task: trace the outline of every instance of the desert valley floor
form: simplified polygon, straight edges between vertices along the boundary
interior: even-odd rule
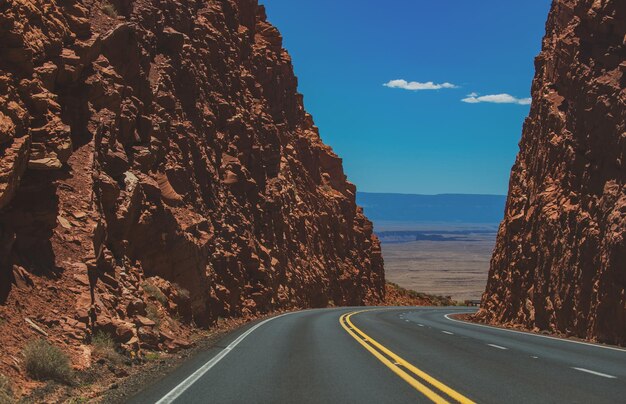
[[[376,222],[376,230],[382,242],[382,248],[386,271],[386,279],[403,287],[428,294],[451,296],[453,300],[479,299],[484,291],[489,268],[489,263],[495,242],[497,226],[481,224],[438,224],[383,222]]]

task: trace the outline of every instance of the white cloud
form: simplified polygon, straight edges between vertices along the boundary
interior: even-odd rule
[[[440,83],[435,83],[431,81],[427,82],[417,82],[413,81],[409,82],[403,79],[394,79],[382,85],[390,88],[397,88],[414,91],[423,90],[436,90],[444,88],[448,89],[451,88],[457,88],[457,86],[453,84],[448,82]]]
[[[505,93],[480,96],[477,93],[473,92],[460,101],[467,103],[479,103],[483,102],[504,104],[503,103],[523,105],[529,105],[533,99],[529,98],[517,98]]]

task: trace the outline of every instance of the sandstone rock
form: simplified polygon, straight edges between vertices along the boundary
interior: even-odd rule
[[[23,311],[41,312],[45,318],[59,318],[49,313],[55,309],[79,323],[61,322],[68,345],[76,345],[84,327],[109,333],[128,350],[188,347],[189,323],[207,327],[221,317],[257,314],[280,308],[324,306],[331,300],[340,306],[379,302],[384,296],[384,276],[379,244],[367,219],[355,204],[354,186],[346,181],[340,158],[322,143],[311,116],[305,112],[288,53],[282,47],[280,33],[266,21],[264,8],[255,1],[191,2],[182,6],[164,7],[161,0],[115,2],[124,21],[109,18],[83,1],[29,0],[28,4],[8,3],[0,17],[0,114],[0,262],[0,312],[14,316]],[[177,316],[175,339],[157,333],[149,323],[140,320],[139,328],[130,320],[157,310],[161,316]],[[13,265],[22,267],[40,289],[10,286]],[[12,339],[0,337],[0,353],[20,349],[19,342],[31,337],[27,328]],[[157,287],[146,292],[146,279]]]
[[[136,315],[135,318],[135,322],[138,326],[143,327],[153,327],[157,324],[156,323],[148,318],[140,315]]]
[[[45,158],[30,160],[28,162],[28,168],[36,170],[56,170],[62,168],[62,163],[58,158],[54,157],[45,157]]]
[[[153,331],[152,327],[139,327],[137,333],[140,342],[140,346],[145,349],[150,349],[154,350],[158,349],[159,339],[158,334],[154,331]]]
[[[34,286],[34,284],[30,275],[24,268],[18,265],[13,265],[13,276],[14,282],[17,288],[23,289],[30,288]]]
[[[156,180],[159,186],[161,192],[161,196],[166,203],[170,204],[175,205],[182,202],[182,196],[177,193],[173,188],[166,174],[162,173],[159,173]]]
[[[51,62],[47,62],[40,66],[34,69],[36,75],[39,79],[43,87],[47,90],[51,92],[55,91],[55,86],[58,70],[57,65]]]
[[[626,171],[623,165],[626,158],[626,99],[624,95],[624,36],[626,32],[626,9],[623,2],[605,2],[589,0],[554,0],[548,19],[542,49],[535,62],[536,72],[532,87],[532,103],[530,113],[524,124],[519,154],[512,169],[504,219],[500,227],[479,317],[482,321],[517,325],[525,328],[556,332],[609,343],[626,344]]]
[[[32,329],[38,333],[42,335],[47,337],[48,335],[49,334],[38,325],[30,319],[26,317],[24,320],[30,327]]]
[[[0,112],[0,144],[6,143],[11,140],[15,137],[15,126],[12,120],[7,116]]]
[[[182,49],[185,39],[184,34],[177,31],[170,27],[166,27],[163,31],[162,36],[160,43],[163,48],[167,51],[174,53],[178,53]]]
[[[79,272],[73,275],[73,276],[76,281],[83,286],[88,286],[90,285],[88,277],[88,269],[86,265],[82,263],[77,263],[73,265],[78,271]]]
[[[79,219],[83,219],[87,216],[85,212],[81,211],[71,211],[70,214],[75,218],[81,220]]]
[[[95,325],[97,329],[101,329],[106,333],[113,336],[116,342],[123,343],[127,343],[134,335],[134,324],[124,321],[107,317],[98,318],[98,319]]]
[[[118,280],[114,278],[114,277],[107,273],[103,273],[99,275],[99,279],[103,282],[115,289],[119,288],[119,284]]]
[[[133,299],[132,301],[128,303],[126,312],[128,316],[132,316],[137,314],[141,315],[145,315],[146,313],[146,304],[143,300],[139,299]]]
[[[71,229],[72,227],[72,226],[68,220],[62,216],[58,215],[57,220],[62,227],[66,229]]]
[[[160,336],[162,341],[174,341],[176,337],[171,333],[165,330],[160,330],[159,333]]]
[[[180,346],[179,346],[172,341],[168,340],[167,340],[163,342],[163,346],[164,346],[166,351],[170,353],[175,353],[179,351],[180,351]]]
[[[10,202],[18,188],[22,174],[26,168],[28,162],[30,145],[30,137],[23,137],[14,139],[10,147],[5,150],[0,163],[0,210]]]
[[[172,342],[176,345],[182,348],[187,349],[193,347],[194,345],[193,343],[185,340],[180,339],[176,339]]]

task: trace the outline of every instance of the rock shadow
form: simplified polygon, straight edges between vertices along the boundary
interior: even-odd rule
[[[39,276],[58,278],[63,268],[55,266],[55,257],[51,240],[59,212],[56,181],[71,174],[65,169],[58,171],[40,171],[28,170],[24,173],[18,191],[10,204],[0,214],[0,304],[6,302],[12,286],[15,282],[14,271],[14,266],[22,267],[26,272]]]

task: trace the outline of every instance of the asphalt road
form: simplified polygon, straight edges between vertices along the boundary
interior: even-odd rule
[[[474,311],[468,308],[450,307],[308,309],[253,324],[230,335],[214,348],[198,356],[131,399],[131,403],[398,403],[433,402],[538,403],[616,403],[626,401],[626,350],[563,340],[465,323],[447,318],[446,314]]]

